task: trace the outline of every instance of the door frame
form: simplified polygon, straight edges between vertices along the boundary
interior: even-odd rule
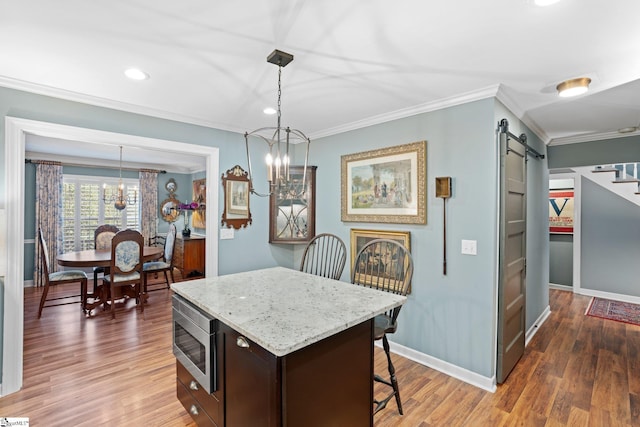
[[[572,279],[572,289],[574,293],[579,294],[581,287],[580,263],[581,257],[581,179],[582,175],[578,173],[553,173],[549,172],[549,180],[556,179],[572,179],[574,183],[574,214],[573,237],[573,251],[572,266],[573,270]]]
[[[22,386],[23,364],[24,286],[24,229],[25,147],[27,134],[62,139],[69,139],[86,142],[90,144],[107,144],[128,147],[137,147],[205,156],[206,176],[211,182],[206,188],[207,207],[216,215],[206,215],[206,276],[218,276],[218,234],[217,223],[219,179],[219,148],[124,134],[6,116],[5,121],[5,194],[6,226],[4,232],[7,244],[7,269],[5,279],[2,361],[2,382],[0,386],[0,397],[18,391]]]

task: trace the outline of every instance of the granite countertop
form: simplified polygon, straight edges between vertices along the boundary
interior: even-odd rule
[[[170,286],[175,292],[199,308],[279,357],[290,353],[363,322],[390,309],[401,305],[406,301],[405,297],[343,282],[324,278],[281,267],[271,268],[183,282],[174,283]]]

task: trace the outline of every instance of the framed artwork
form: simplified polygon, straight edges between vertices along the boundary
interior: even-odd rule
[[[342,156],[341,161],[341,220],[347,222],[371,222],[417,224],[426,224],[426,140],[413,143]]]
[[[249,204],[249,181],[247,172],[242,169],[239,165],[237,165],[227,171],[225,176],[223,173],[221,180],[224,194],[224,208],[221,223],[229,228],[240,229],[247,226],[252,223],[251,214]]]
[[[201,208],[194,211],[192,217],[192,226],[195,228],[206,229],[206,179],[199,179],[193,181],[193,201],[197,202]]]
[[[389,231],[377,230],[355,229],[350,229],[350,261],[351,271],[353,274],[354,265],[358,252],[370,241],[376,239],[389,239],[397,241],[407,248],[408,251],[411,252],[410,231]],[[393,259],[393,254],[385,254],[389,256],[381,256],[380,258],[384,263],[385,258],[389,260]]]
[[[549,190],[549,232],[555,234],[573,234],[574,212],[574,189],[565,189],[563,190]]]

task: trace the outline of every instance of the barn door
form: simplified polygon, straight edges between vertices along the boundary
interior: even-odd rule
[[[500,132],[500,213],[498,307],[497,380],[499,384],[505,380],[524,352],[525,344],[526,271],[526,162],[527,148],[525,143],[516,139],[508,132]]]

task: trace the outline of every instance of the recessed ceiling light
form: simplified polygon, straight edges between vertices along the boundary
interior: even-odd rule
[[[276,113],[277,112],[274,108],[270,107],[268,107],[263,110],[264,114],[268,115],[272,115]]]
[[[587,92],[592,79],[586,77],[582,77],[565,81],[559,84],[558,84],[556,88],[560,97],[571,97],[579,95]]]
[[[560,1],[561,0],[534,0],[534,2],[536,6],[540,6],[542,7],[551,5],[556,3]]]
[[[129,78],[133,80],[145,80],[149,78],[149,75],[141,70],[136,68],[129,68],[124,71],[124,74]]]

